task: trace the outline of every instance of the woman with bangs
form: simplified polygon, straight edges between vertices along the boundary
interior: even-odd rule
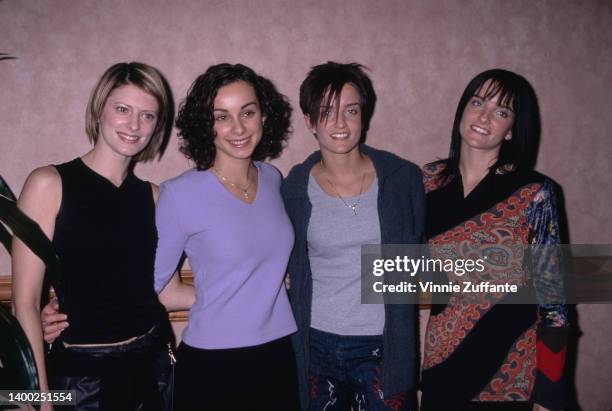
[[[317,141],[320,149],[292,169],[281,188],[287,211],[294,225],[296,239],[288,269],[290,281],[289,295],[299,329],[294,338],[299,375],[302,409],[313,411],[377,410],[398,411],[415,409],[415,397],[417,361],[416,304],[361,304],[361,245],[366,244],[420,244],[424,237],[424,195],[421,176],[417,166],[391,153],[375,149],[364,144],[376,101],[376,95],[371,81],[361,65],[329,62],[312,68],[300,87],[300,104],[307,127]]]
[[[510,282],[520,287],[518,293],[484,296],[487,301],[475,301],[460,293],[452,294],[443,304],[433,304],[426,334],[422,381],[422,411],[495,410],[542,410],[563,408],[562,381],[568,321],[562,295],[563,281],[557,260],[544,253],[534,253],[531,273],[523,266],[527,245],[553,246],[560,243],[560,235],[556,186],[549,178],[533,170],[538,147],[540,128],[537,98],[530,84],[521,76],[507,70],[495,69],[478,74],[468,85],[459,102],[453,126],[449,158],[426,165],[423,169],[427,203],[427,237],[433,255],[444,258],[451,249],[454,258],[465,258],[464,249],[484,257],[486,272],[470,277],[472,281],[488,281],[494,284]],[[538,303],[519,299],[527,295],[531,275]],[[439,280],[444,283],[459,279],[452,273],[445,273]]]
[[[280,195],[281,173],[263,160],[279,157],[290,131],[291,106],[270,81],[241,64],[220,64],[211,67],[195,80],[180,108],[176,124],[183,142],[181,151],[196,164],[194,168],[162,184],[156,214],[159,239],[155,267],[155,290],[171,295],[174,284],[170,279],[184,251],[194,272],[195,298],[181,343],[177,350],[175,404],[176,410],[299,410],[295,357],[289,336],[297,330],[283,281],[294,238],[293,231]]]
[[[62,314],[57,314],[50,303],[44,316],[45,338],[52,341],[63,330],[61,337],[54,342],[45,367],[40,311],[40,304],[45,268],[41,260],[16,237],[13,244],[13,309],[32,346],[38,370],[40,388],[43,392],[49,389],[75,390],[75,405],[57,408],[83,410],[162,410],[163,404],[158,384],[163,382],[155,366],[157,358],[163,355],[170,337],[167,316],[153,288],[153,269],[156,244],[155,209],[158,187],[133,175],[133,168],[138,162],[151,160],[161,155],[170,135],[174,114],[172,92],[159,70],[145,64],[133,62],[115,64],[106,70],[92,91],[86,110],[86,132],[94,147],[84,155],[66,163],[38,168],[29,175],[18,201],[19,208],[36,222],[52,241],[60,258],[65,276],[65,289],[56,290],[60,298]],[[51,409],[49,403],[43,403],[41,410]]]

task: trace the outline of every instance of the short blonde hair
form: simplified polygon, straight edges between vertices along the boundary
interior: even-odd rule
[[[99,136],[99,121],[108,97],[116,88],[130,84],[135,86],[154,97],[158,104],[158,116],[155,129],[148,145],[134,157],[134,162],[153,160],[157,155],[160,159],[166,147],[172,130],[174,115],[174,102],[172,92],[164,76],[155,68],[146,64],[137,62],[115,64],[107,69],[95,86],[92,91],[87,105],[86,114],[85,130],[92,144],[96,144]]]

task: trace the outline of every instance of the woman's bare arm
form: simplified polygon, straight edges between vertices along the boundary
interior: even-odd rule
[[[32,347],[39,374],[39,381],[41,390],[48,390],[48,385],[44,361],[43,340],[40,313],[40,301],[45,270],[44,264],[19,238],[14,238],[12,249],[12,258],[13,310],[23,329]],[[52,238],[55,226],[55,221],[61,201],[61,180],[55,168],[51,166],[47,166],[34,170],[27,179],[17,204],[24,213],[38,223],[43,232],[50,238]]]
[[[167,311],[189,310],[195,301],[195,290],[193,286],[182,282],[178,272],[175,272],[170,280],[159,295],[160,302],[164,305]]]

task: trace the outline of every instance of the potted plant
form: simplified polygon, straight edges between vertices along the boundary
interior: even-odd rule
[[[46,265],[46,275],[57,292],[63,289],[63,278],[59,258],[55,252],[51,242],[37,224],[18,209],[15,196],[4,179],[0,175],[0,241],[10,255],[13,235],[17,237],[27,245]],[[0,305],[0,389],[21,390],[39,390],[38,375],[31,347],[24,332],[16,318],[5,308]],[[0,60],[10,60],[16,58],[5,53],[0,53]]]

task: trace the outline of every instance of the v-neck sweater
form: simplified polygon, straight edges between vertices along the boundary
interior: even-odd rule
[[[203,349],[224,349],[259,345],[289,335],[297,330],[283,282],[294,239],[293,229],[285,211],[280,192],[281,174],[273,166],[263,163],[255,163],[258,170],[258,188],[253,202],[249,204],[232,195],[209,169],[204,171],[192,169],[162,184],[157,207],[156,218],[159,240],[155,265],[155,290],[160,292],[172,276],[183,253],[187,255],[193,272],[196,297],[189,314],[188,324],[183,334],[183,340],[190,346]]]

